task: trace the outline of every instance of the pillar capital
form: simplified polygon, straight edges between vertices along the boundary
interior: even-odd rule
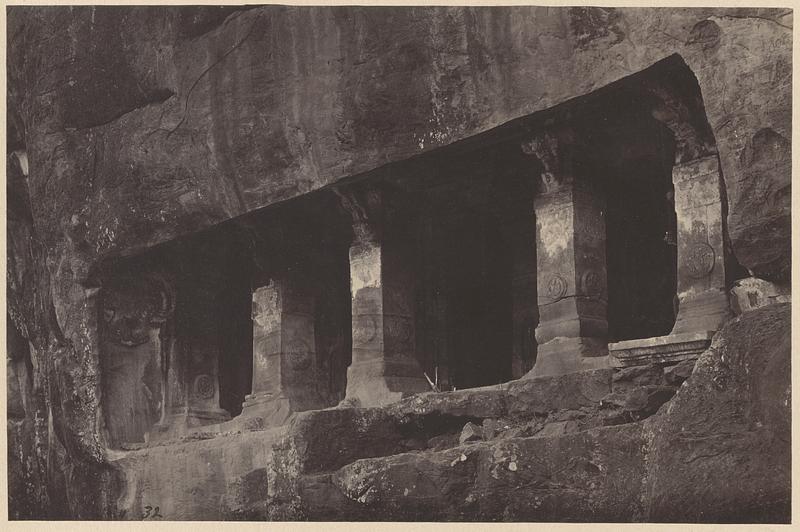
[[[340,204],[345,212],[351,217],[355,243],[377,242],[381,240],[386,219],[386,195],[383,190],[375,186],[356,185],[347,187],[334,187],[333,189],[339,199]]]
[[[665,126],[673,134],[675,145],[674,165],[680,165],[697,159],[701,159],[718,154],[712,129],[706,120],[698,120],[697,117],[705,116],[704,110],[698,106],[698,102],[684,99],[674,89],[650,81],[645,83],[645,90],[651,96],[649,110],[650,116]]]
[[[573,181],[573,162],[576,145],[576,137],[574,132],[571,128],[562,127],[547,129],[533,133],[522,141],[520,147],[524,154],[537,158],[543,167],[540,176],[542,193],[548,193],[556,191]]]

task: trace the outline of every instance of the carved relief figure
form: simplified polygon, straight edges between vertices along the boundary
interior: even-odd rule
[[[173,311],[174,296],[166,283],[160,278],[150,276],[146,277],[122,277],[114,280],[103,289],[100,320],[104,399],[103,403],[107,428],[112,441],[116,444],[144,442],[146,433],[160,419],[163,403],[162,350],[161,328]]]

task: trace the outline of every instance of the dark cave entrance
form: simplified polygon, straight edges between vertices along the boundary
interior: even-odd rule
[[[502,383],[521,376],[533,366],[535,346],[533,336],[537,317],[536,296],[535,220],[533,216],[533,197],[535,185],[521,166],[525,163],[520,150],[506,143],[470,145],[455,153],[445,150],[394,165],[386,171],[384,179],[412,199],[404,219],[416,228],[415,244],[417,289],[416,322],[416,352],[420,364],[431,379],[438,373],[440,390],[472,388]]]
[[[677,230],[672,173],[675,155],[675,142],[672,134],[664,125],[637,109],[637,97],[624,91],[605,99],[597,111],[589,112],[578,121],[585,137],[585,151],[576,158],[576,173],[578,178],[594,182],[605,203],[608,342],[663,336],[669,333],[674,325],[677,311]]]
[[[642,180],[632,182],[610,181],[607,190],[607,218],[608,310],[609,342],[667,335],[675,323],[677,309],[677,264],[676,225],[674,208],[671,202],[672,194],[671,182],[661,179],[657,167],[650,167],[652,180],[647,180],[640,170],[638,177]]]
[[[247,241],[228,223],[210,230],[191,235],[156,247],[138,256],[122,258],[103,266],[99,272],[102,288],[100,316],[101,364],[106,428],[111,442],[116,445],[144,443],[171,421],[171,416],[194,416],[207,422],[222,421],[241,411],[241,403],[249,390],[252,368],[252,331],[249,325],[251,280],[254,268]]]
[[[444,313],[441,329],[432,333],[439,335],[445,347],[441,361],[436,361],[433,366],[440,365],[440,375],[448,375],[448,385],[461,389],[500,383],[511,379],[511,277],[509,252],[496,218],[485,212],[465,211],[440,227],[439,252],[441,256],[440,286],[436,287]]]
[[[452,383],[459,388],[468,388],[500,383],[511,379],[511,342],[510,335],[511,315],[511,288],[509,259],[505,243],[494,219],[487,215],[476,215],[469,213],[454,229],[448,256],[449,281],[447,287],[448,308],[451,309],[450,324],[447,332],[452,350]]]

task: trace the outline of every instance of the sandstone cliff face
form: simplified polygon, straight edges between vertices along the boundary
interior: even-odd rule
[[[12,517],[98,517],[112,515],[116,482],[100,432],[96,285],[92,273],[106,259],[126,255],[369,170],[455,142],[600,88],[677,52],[696,75],[716,140],[726,188],[728,233],[736,260],[754,275],[780,284],[788,284],[790,267],[791,11],[752,9],[461,8],[273,8],[10,8],[9,13],[9,150],[26,153],[26,172],[13,156],[7,161],[9,206],[8,251],[9,317],[21,340],[8,348],[21,406],[9,422],[11,477],[25,496],[11,502]]]

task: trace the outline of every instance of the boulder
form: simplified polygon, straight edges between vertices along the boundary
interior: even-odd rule
[[[662,384],[664,379],[663,370],[658,364],[649,364],[642,366],[633,366],[619,369],[614,374],[612,380],[612,390],[615,392],[622,392],[634,387],[645,385],[655,385]]]
[[[662,405],[668,401],[675,395],[676,389],[670,386],[652,385],[646,385],[629,390],[622,408],[626,411],[633,413],[639,418],[648,416],[654,414]]]
[[[647,460],[648,520],[682,522],[755,522],[788,523],[790,519],[791,477],[791,439],[790,304],[780,304],[751,311],[727,323],[715,337],[710,348],[699,359],[692,375],[662,413],[645,421],[647,439],[651,442]]]
[[[664,376],[666,383],[673,386],[680,386],[684,381],[690,377],[694,370],[696,364],[696,360],[684,360],[674,365],[664,368]]]
[[[483,432],[482,428],[470,422],[468,422],[464,427],[460,435],[459,439],[459,443],[462,444],[469,442],[478,441],[483,439]]]
[[[315,520],[495,521],[634,521],[643,515],[639,481],[643,474],[641,426],[629,425],[551,438],[516,438],[476,443],[443,451],[429,451],[360,460],[324,476],[309,476],[301,479],[298,491],[303,518]]]
[[[475,439],[459,446],[450,434],[451,447],[359,458],[334,470],[316,471],[285,470],[271,482],[270,515],[273,519],[352,520],[572,521],[721,522],[789,522],[790,512],[790,451],[789,304],[757,309],[731,321],[716,335],[710,349],[699,358],[693,376],[679,387],[647,384],[628,391],[630,417],[618,426],[583,428],[577,418],[545,422],[536,418],[509,428],[492,440]],[[276,499],[273,495],[291,484],[292,498]],[[576,410],[552,411],[547,417],[574,417]],[[658,412],[642,422],[632,418],[648,412]],[[469,422],[470,435],[482,428]],[[306,461],[296,454],[298,464]]]
[[[736,280],[733,287],[730,291],[731,295],[731,307],[735,314],[739,315],[745,312],[773,304],[790,302],[790,291],[788,287],[784,285],[778,285],[765,280],[753,277]]]

